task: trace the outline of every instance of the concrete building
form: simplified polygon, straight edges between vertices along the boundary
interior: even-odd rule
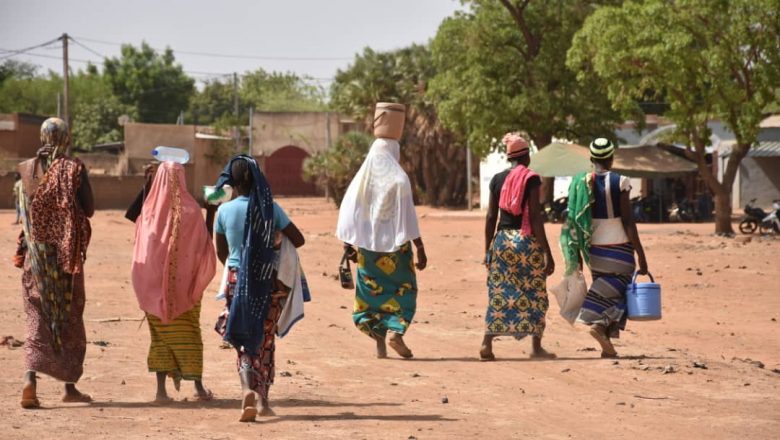
[[[335,113],[327,112],[259,112],[254,114],[252,135],[253,155],[260,160],[274,195],[300,196],[317,194],[318,190],[313,183],[307,182],[303,179],[303,163],[310,156],[328,149],[340,134],[359,128],[354,122]]]
[[[14,172],[19,161],[33,157],[40,146],[40,129],[41,125],[48,117],[43,116],[21,113],[14,113],[10,114],[0,114],[0,172]]]

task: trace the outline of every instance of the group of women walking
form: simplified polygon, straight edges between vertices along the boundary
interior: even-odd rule
[[[195,399],[208,400],[214,396],[203,384],[203,345],[200,324],[201,301],[220,260],[224,267],[220,295],[226,299],[226,308],[216,320],[215,330],[234,348],[242,395],[241,422],[272,414],[268,391],[274,380],[276,336],[284,336],[303,315],[302,306],[311,297],[296,249],[304,244],[303,235],[274,199],[256,160],[246,155],[232,158],[217,180],[217,189],[229,184],[236,196],[203,219],[202,210],[186,187],[183,165],[168,161],[147,169],[147,182],[127,216],[136,226],[131,276],[140,308],[145,312],[151,338],[147,368],[157,376],[156,402],[170,401],[166,387],[169,378],[178,391],[181,380],[194,381]],[[51,117],[41,128],[42,147],[37,157],[21,164],[22,186],[18,194],[22,228],[14,264],[24,269],[22,280],[28,329],[25,360],[27,369],[21,403],[24,408],[40,407],[36,392],[36,371],[66,382],[64,402],[89,402],[91,398],[75,389],[82,372],[86,346],[84,323],[84,264],[91,233],[89,220],[95,209],[86,168],[79,160],[69,157],[68,127],[64,121]],[[345,258],[357,263],[355,302],[352,317],[357,328],[375,341],[377,358],[387,358],[387,345],[403,358],[414,357],[404,338],[415,316],[418,289],[415,271],[426,269],[427,257],[417,221],[410,182],[400,163],[400,143],[394,139],[377,138],[347,191],[341,205],[336,234],[343,243]],[[490,184],[490,201],[485,226],[485,259],[488,299],[484,337],[479,354],[483,361],[495,360],[492,343],[495,336],[532,337],[532,358],[556,357],[541,346],[548,306],[546,279],[556,268],[541,216],[541,177],[529,169],[529,142],[518,134],[510,133],[503,138],[511,168],[494,176]],[[602,357],[617,356],[611,341],[625,325],[625,291],[638,256],[640,272],[647,272],[647,264],[628,202],[629,180],[610,171],[615,146],[601,137],[589,145],[595,171],[574,176],[570,189],[569,217],[560,239],[568,274],[589,264],[594,278],[579,317],[602,348]]]

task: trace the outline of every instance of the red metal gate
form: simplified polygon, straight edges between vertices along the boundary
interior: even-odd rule
[[[285,146],[267,157],[264,163],[264,170],[273,194],[275,195],[296,196],[310,196],[317,195],[317,189],[315,185],[303,180],[303,163],[305,159],[309,157],[308,153],[302,149],[294,146]]]

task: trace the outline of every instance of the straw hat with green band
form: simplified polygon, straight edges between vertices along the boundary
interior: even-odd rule
[[[603,138],[597,138],[591,142],[589,148],[591,157],[595,159],[607,159],[613,156],[615,151],[615,146],[609,139]]]

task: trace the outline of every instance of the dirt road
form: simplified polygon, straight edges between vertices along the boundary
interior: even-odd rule
[[[430,266],[419,275],[418,312],[406,340],[416,355],[412,361],[374,359],[372,341],[358,332],[351,323],[352,293],[341,289],[335,278],[340,248],[333,235],[337,212],[322,199],[281,199],[281,204],[308,239],[301,258],[314,294],[303,321],[277,345],[277,379],[270,396],[277,416],[252,424],[239,424],[239,387],[232,350],[220,349],[220,338],[211,328],[222,304],[213,300],[218,279],[204,296],[201,320],[205,345],[205,382],[217,398],[209,403],[192,402],[192,385],[185,382],[175,404],[166,407],[152,406],[155,378],[145,369],[149,335],[128,278],[134,228],[117,212],[99,212],[93,222],[94,234],[87,265],[87,305],[85,315],[89,345],[81,388],[97,400],[93,405],[60,404],[61,385],[44,376],[38,384],[44,410],[26,411],[19,407],[24,349],[0,346],[0,438],[128,438],[251,439],[262,438],[316,439],[585,438],[778,438],[780,432],[780,343],[780,239],[758,239],[745,243],[712,236],[713,225],[640,225],[651,269],[663,287],[664,320],[630,324],[617,346],[621,360],[601,360],[593,342],[581,326],[572,327],[558,316],[557,304],[552,300],[544,345],[560,357],[553,361],[529,361],[530,341],[501,340],[494,345],[499,362],[481,363],[477,360],[486,304],[485,271],[481,265],[483,218],[477,214],[418,208]],[[0,244],[6,263],[0,266],[0,336],[25,337],[19,271],[9,263],[17,234],[10,211],[0,212]],[[556,248],[559,271],[547,282],[550,286],[559,281],[562,262]],[[560,226],[548,225],[548,233],[556,244]]]

